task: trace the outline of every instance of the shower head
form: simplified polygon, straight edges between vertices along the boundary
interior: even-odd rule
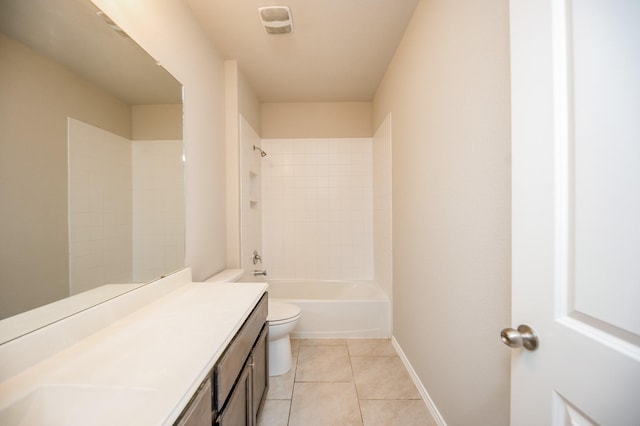
[[[260,152],[261,157],[266,157],[267,155],[267,153],[261,149],[261,148],[254,145],[253,146],[253,150],[256,151],[256,150]]]

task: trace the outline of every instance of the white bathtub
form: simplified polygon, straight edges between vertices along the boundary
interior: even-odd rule
[[[302,315],[296,328],[292,333],[292,337],[308,338],[371,337],[390,337],[390,315],[389,300],[375,282],[314,281],[268,280],[269,286],[269,300],[291,302],[301,307]]]

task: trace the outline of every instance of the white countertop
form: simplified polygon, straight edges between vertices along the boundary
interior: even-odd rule
[[[32,330],[39,328],[65,317],[122,294],[143,285],[142,283],[125,283],[123,284],[107,284],[54,302],[8,318],[4,319],[0,322],[0,343],[8,341],[26,334]]]
[[[267,288],[265,283],[189,283],[153,302],[5,381],[0,384],[0,410],[17,402],[26,397],[32,398],[35,391],[47,396],[47,389],[53,389],[56,396],[54,409],[69,413],[69,419],[47,417],[47,425],[72,424],[77,420],[87,424],[149,425],[172,424],[181,412]]]

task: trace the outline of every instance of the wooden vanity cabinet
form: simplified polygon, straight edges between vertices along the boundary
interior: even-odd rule
[[[215,420],[214,425],[219,426],[236,426],[253,425],[252,414],[252,398],[251,367],[247,364],[243,370],[222,412],[220,412]]]
[[[260,409],[265,400],[268,387],[268,371],[267,344],[268,326],[265,325],[222,411],[218,414],[214,425],[221,426],[251,426],[256,425]]]
[[[268,388],[268,325],[266,321],[268,305],[266,292],[261,300],[216,365],[213,372],[214,388],[213,407],[215,412],[214,417],[214,425],[221,426],[253,426],[257,424],[257,418]]]
[[[268,323],[266,323],[255,345],[251,355],[252,375],[252,416],[253,424],[257,426],[257,421],[260,410],[265,401],[268,388],[268,382],[269,378],[268,369]]]
[[[211,397],[212,393],[211,379],[207,378],[201,386],[181,417],[176,423],[177,426],[192,426],[211,425],[212,401]]]
[[[265,293],[215,365],[210,375],[203,383],[190,403],[174,425],[197,426],[255,426],[260,409],[265,399],[268,388],[268,325],[267,321],[268,297]],[[208,415],[200,415],[208,410]]]

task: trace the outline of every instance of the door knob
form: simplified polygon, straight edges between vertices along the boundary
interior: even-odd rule
[[[502,330],[500,335],[504,344],[510,347],[515,348],[523,347],[528,350],[533,351],[537,349],[539,345],[538,337],[533,329],[526,325],[519,325],[517,330],[510,328],[506,328]]]

